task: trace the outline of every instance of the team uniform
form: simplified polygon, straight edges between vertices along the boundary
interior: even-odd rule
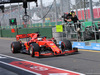
[[[79,20],[77,16],[75,15],[73,18],[71,13],[70,12],[69,15],[68,13],[65,19],[68,19],[66,20],[70,19],[74,22],[72,23],[76,23],[80,21]],[[77,27],[81,28],[81,27],[80,23]],[[76,30],[76,26],[75,24],[75,28]]]

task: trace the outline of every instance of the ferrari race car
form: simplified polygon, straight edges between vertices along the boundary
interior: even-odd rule
[[[29,34],[26,34],[16,35],[16,42],[12,42],[11,45],[11,49],[12,53],[26,53],[32,56],[33,57],[48,56],[58,55],[71,54],[78,52],[78,48],[73,48],[72,50],[72,45],[70,41],[68,40],[64,40],[60,43],[62,44],[57,44],[56,40],[54,38],[48,39],[44,36],[45,37],[40,37],[39,33],[33,33]],[[24,38],[29,38],[31,39],[26,42],[24,43],[21,43],[23,42],[19,40]]]

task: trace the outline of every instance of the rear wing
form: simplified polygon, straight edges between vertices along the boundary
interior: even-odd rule
[[[18,41],[20,39],[27,38],[31,37],[31,39],[34,35],[38,35],[35,33],[32,33],[28,34],[24,34],[16,35],[16,40]]]

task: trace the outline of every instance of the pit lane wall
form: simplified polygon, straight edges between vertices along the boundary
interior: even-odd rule
[[[87,46],[87,42],[73,42],[73,43],[72,47],[76,47],[80,49],[81,49],[94,50],[100,51],[100,43],[89,43]]]
[[[41,36],[47,36],[47,38],[52,38],[53,37],[52,34],[52,27],[48,27],[50,28],[46,27],[44,28],[28,28],[18,29],[18,30],[17,32],[15,28],[15,33],[13,33],[12,34],[11,29],[6,29],[0,30],[0,37],[16,37],[17,34],[25,34],[32,33],[39,32]]]

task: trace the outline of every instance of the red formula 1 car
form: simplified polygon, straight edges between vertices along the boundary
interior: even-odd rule
[[[16,38],[17,41],[16,42],[12,42],[11,45],[11,49],[12,53],[17,53],[21,52],[22,53],[26,53],[32,56],[33,57],[48,56],[57,55],[70,54],[78,52],[78,49],[77,48],[73,48],[72,50],[72,45],[70,41],[68,40],[66,40],[62,41],[60,45],[56,43],[56,40],[54,38],[50,39],[46,39],[46,37],[39,37],[41,36],[37,33],[32,33],[30,34],[25,34],[17,35]],[[23,38],[29,38],[31,39],[27,42],[23,43],[19,40]]]

